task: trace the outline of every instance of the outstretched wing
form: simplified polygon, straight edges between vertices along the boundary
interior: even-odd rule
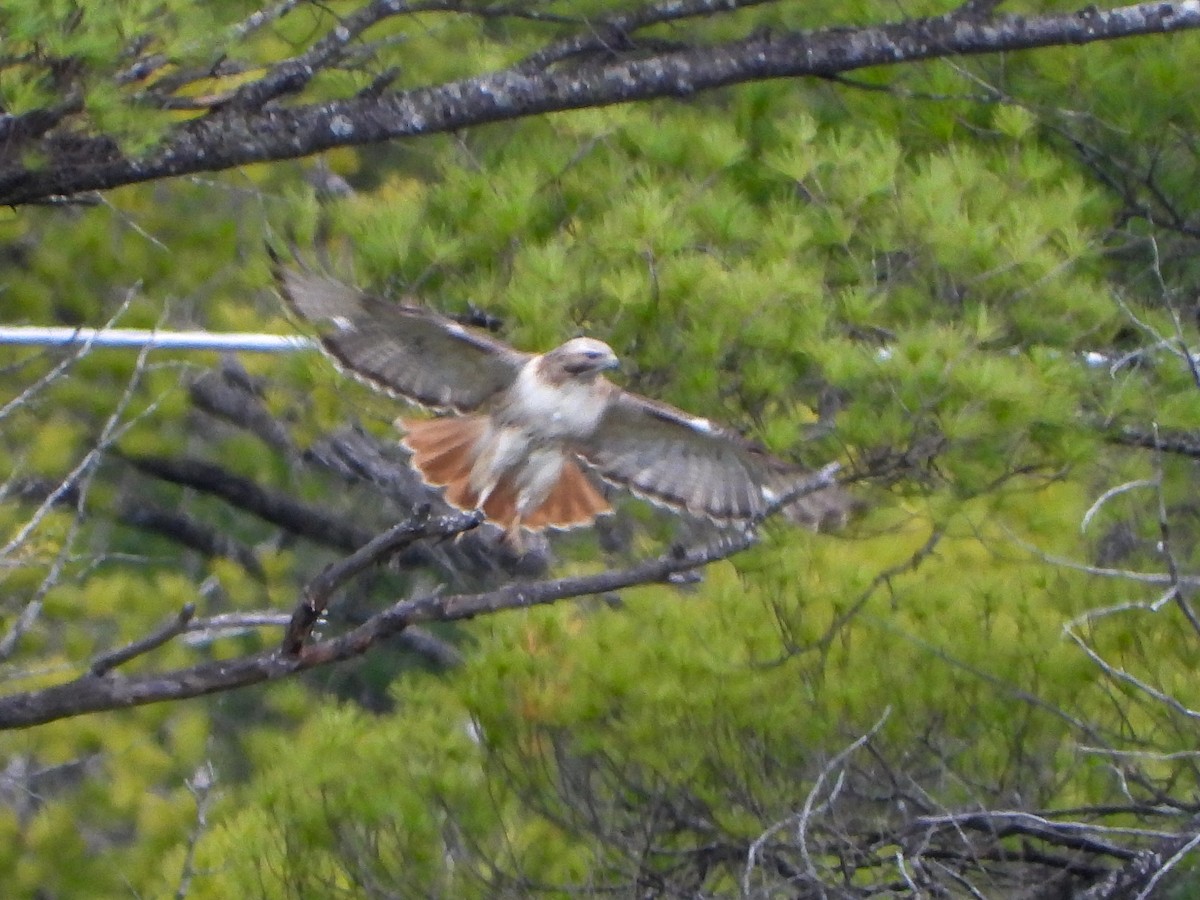
[[[322,347],[342,367],[374,388],[438,411],[470,412],[510,385],[530,356],[486,335],[423,308],[387,302],[322,274],[275,265],[275,274],[281,294],[297,315],[315,324]]]
[[[784,462],[746,439],[705,419],[695,417],[673,407],[624,391],[615,396],[592,436],[575,447],[577,453],[603,477],[650,500],[722,522],[750,521],[764,514],[774,502],[802,484],[810,473]],[[827,516],[813,517],[805,509],[789,510],[793,518],[817,528]],[[808,496],[796,501],[804,505]]]

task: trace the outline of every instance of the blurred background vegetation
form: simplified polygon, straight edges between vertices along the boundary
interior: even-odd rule
[[[689,98],[574,112],[106,192],[96,202],[0,210],[0,305],[5,323],[293,332],[270,288],[264,241],[319,248],[345,278],[449,312],[495,316],[507,341],[536,350],[583,332],[606,340],[626,362],[625,385],[747,431],[786,459],[844,463],[864,508],[846,530],[824,535],[773,525],[758,548],[705,570],[703,582],[496,616],[435,632],[458,662],[398,642],[336,669],[204,699],[71,719],[0,736],[0,880],[9,896],[480,897],[614,893],[618,896],[808,896],[818,878],[837,897],[939,882],[939,872],[906,866],[912,840],[946,841],[956,867],[977,852],[931,820],[953,813],[1007,809],[1128,830],[1126,848],[1185,827],[1196,811],[1197,632],[1184,615],[1197,564],[1196,447],[1200,392],[1187,348],[1197,346],[1198,41],[1186,34],[863,71],[852,78],[754,83]],[[341,377],[319,356],[0,348],[0,684],[6,694],[76,677],[96,654],[143,636],[190,602],[204,614],[291,609],[304,582],[347,548],[320,544],[136,464],[143,458],[202,460],[373,533],[406,515],[393,501],[312,463],[310,450],[351,424],[387,447],[396,406]],[[4,4],[0,105],[13,114],[55,103],[55,83],[22,54],[76,59],[91,124],[134,152],[191,111],[142,108],[114,78],[138,34],[179,68],[213,65],[254,3]],[[391,18],[367,34],[361,59],[316,78],[305,100],[364,89],[392,66],[397,89],[507,66],[570,26],[530,18],[427,15]],[[1114,850],[1071,863],[1076,847],[990,833],[993,859],[973,858],[969,881],[985,897],[1084,882],[1126,858]],[[662,41],[710,39],[757,29],[851,25],[948,10],[948,5],[777,4],[653,31]],[[553,572],[592,571],[658,552],[687,529],[627,498],[607,540],[580,534],[554,542]],[[340,599],[331,629],[409,593],[514,578],[498,568],[381,571]],[[256,66],[296,53],[355,7],[301,3],[239,41],[237,58]],[[130,672],[175,667],[272,646],[277,629],[176,640],[129,666]],[[197,404],[194,384],[206,376],[242,386],[287,436],[276,443]],[[148,522],[153,511],[201,526],[231,543],[209,553]],[[545,14],[602,15],[610,3],[530,4]]]

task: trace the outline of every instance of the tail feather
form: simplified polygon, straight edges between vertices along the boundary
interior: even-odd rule
[[[611,507],[605,499],[596,489],[574,461],[569,461],[564,464],[557,482],[544,502],[524,519],[522,524],[528,527],[538,529],[547,527],[566,528],[590,524],[597,516],[611,512]]]
[[[469,483],[471,469],[474,463],[476,446],[487,424],[482,418],[466,416],[425,420],[397,419],[395,424],[405,435],[400,443],[412,453],[412,464],[428,484],[445,488],[444,498],[458,509],[471,510],[477,506],[477,498]]]
[[[508,531],[517,523],[517,494],[509,479],[505,478],[500,480],[488,495],[483,505],[483,510],[488,520]]]
[[[443,497],[446,501],[456,508],[463,511],[472,511],[478,507],[478,496],[469,485],[469,477],[464,477],[447,483],[444,487]]]
[[[479,506],[479,497],[469,481],[479,445],[487,426],[486,420],[478,415],[429,419],[396,419],[395,426],[404,433],[401,444],[412,453],[412,464],[428,484],[443,488],[445,501],[460,509],[471,510]],[[509,532],[519,525],[534,530],[548,528],[568,528],[590,524],[597,516],[611,512],[611,507],[575,461],[568,460],[563,466],[557,481],[547,497],[537,508],[518,520],[518,492],[510,477],[503,477],[487,494],[481,507],[489,520]]]
[[[463,452],[463,448],[449,447],[431,453],[418,460],[414,457],[415,463],[424,475],[427,482],[437,485],[447,485],[469,477],[473,461],[469,453]]]

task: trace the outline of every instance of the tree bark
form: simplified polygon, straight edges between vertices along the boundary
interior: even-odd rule
[[[121,154],[112,138],[69,135],[65,140],[14,132],[0,170],[0,204],[14,206],[202,171],[216,171],[251,163],[301,157],[338,147],[369,144],[561,111],[680,96],[756,80],[834,75],[867,67],[898,64],[951,56],[988,54],[1060,45],[1073,45],[1200,28],[1200,1],[1141,3],[1104,11],[1091,6],[1065,15],[981,17],[969,6],[947,15],[867,27],[762,34],[706,46],[695,45],[611,62],[535,68],[536,60],[483,75],[400,92],[374,92],[329,102],[285,107],[273,101],[285,93],[302,89],[312,74],[295,65],[280,64],[260,82],[242,86],[232,100],[173,129],[156,150],[135,158]],[[22,151],[36,147],[42,151],[43,163],[32,169],[21,164]],[[566,51],[546,55],[553,62]]]

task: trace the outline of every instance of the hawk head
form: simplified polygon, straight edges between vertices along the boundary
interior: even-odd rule
[[[562,383],[569,379],[586,381],[590,380],[603,371],[618,368],[620,363],[611,348],[602,341],[586,337],[579,337],[570,340],[555,349],[544,354],[540,374],[551,383]]]

